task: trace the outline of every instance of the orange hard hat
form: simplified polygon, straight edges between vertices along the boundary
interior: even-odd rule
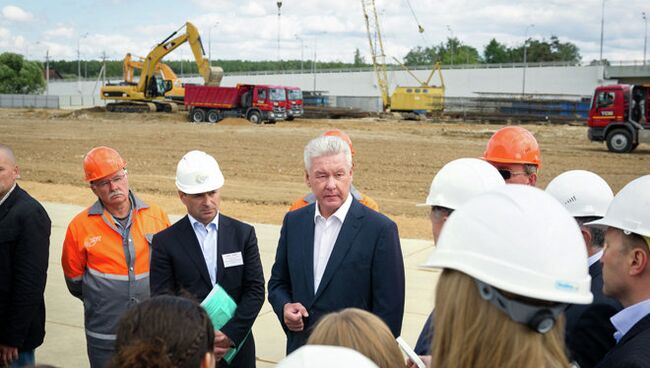
[[[539,167],[541,164],[541,156],[539,146],[535,138],[531,132],[524,128],[517,126],[507,126],[500,129],[494,133],[488,142],[487,146],[482,158],[488,161],[500,163],[532,164]]]
[[[99,146],[92,149],[85,155],[83,165],[84,165],[85,179],[88,183],[102,178],[112,174],[126,167],[126,163],[117,151],[111,148],[103,146]]]
[[[350,138],[347,134],[342,131],[338,129],[333,129],[327,131],[322,134],[322,136],[335,136],[340,138],[346,142],[349,146],[351,153],[352,156],[354,156],[356,152],[353,147],[352,142]]]

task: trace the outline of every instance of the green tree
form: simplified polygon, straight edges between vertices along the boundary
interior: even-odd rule
[[[35,94],[40,93],[44,90],[45,82],[42,70],[38,62],[26,61],[23,56],[15,53],[5,52],[0,55],[0,93],[11,94]]]
[[[494,38],[485,46],[483,54],[483,58],[486,63],[506,63],[511,62],[509,48],[505,45],[500,43]]]
[[[354,53],[354,66],[358,67],[366,65],[365,60],[361,55],[360,50],[357,48]]]
[[[444,64],[473,64],[481,62],[480,55],[476,49],[468,45],[463,44],[458,38],[448,38],[446,43],[441,43],[436,46],[422,48],[420,45],[410,50],[404,58],[404,65],[430,65],[436,62],[440,62]]]

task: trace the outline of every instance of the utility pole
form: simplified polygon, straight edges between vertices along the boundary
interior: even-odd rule
[[[453,32],[450,26],[451,25],[446,25],[446,27],[448,30],[450,34],[449,45],[450,45],[451,55],[451,65],[454,65],[454,41]]]
[[[644,11],[643,14],[643,21],[645,24],[645,31],[643,39],[643,64],[644,66],[646,64],[646,60],[648,60],[646,56],[646,52],[648,49],[648,16],[647,18]]]
[[[77,47],[78,67],[78,91],[80,95],[82,94],[81,85],[81,69],[80,50],[80,41],[88,36],[88,32],[78,38]]]
[[[314,58],[312,63],[313,83],[313,92],[315,96],[316,86],[316,69],[317,49],[317,40],[318,34],[314,35]]]
[[[526,77],[527,63],[527,51],[528,33],[528,29],[535,26],[533,25],[535,24],[531,24],[525,27],[525,34],[523,60],[523,68],[522,89],[522,98],[525,94]]]
[[[301,74],[303,73],[303,69],[304,51],[304,44],[303,39],[296,34],[295,37],[296,39],[300,41],[301,47]]]
[[[211,35],[212,29],[216,27],[219,23],[217,20],[209,29],[209,34],[208,47],[209,51],[208,56],[209,65],[212,66],[211,61],[212,61],[211,56]]]
[[[601,65],[603,62],[603,49],[604,29],[604,18],[605,4],[605,0],[602,0],[601,22],[601,26],[600,43],[600,60],[599,58]]]
[[[50,75],[49,68],[49,47],[46,51],[46,96],[50,95],[49,94],[49,79]]]
[[[280,50],[280,43],[281,23],[281,9],[283,1],[277,1],[278,17],[278,21],[277,28],[278,26],[277,35],[277,59],[279,63],[281,59]]]

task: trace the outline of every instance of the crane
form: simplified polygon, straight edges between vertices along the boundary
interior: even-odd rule
[[[156,77],[156,65],[167,55],[186,42],[188,42],[192,51],[200,74],[208,86],[219,86],[223,75],[223,68],[210,66],[208,59],[204,57],[205,54],[197,28],[190,21],[185,24],[153,48],[144,59],[139,80],[136,85],[105,85],[100,92],[100,98],[107,100],[113,100],[118,101],[106,104],[107,111],[136,112],[159,111],[171,112],[178,110],[178,105],[173,101],[165,97],[165,93],[173,88],[170,80],[166,81]],[[176,36],[184,28],[184,32]]]
[[[397,86],[394,92],[390,96],[387,75],[386,59],[377,12],[374,0],[361,0],[374,70],[375,71],[383,105],[383,111],[389,111],[405,113],[410,118],[414,113],[419,115],[434,111],[442,111],[444,106],[444,94],[445,88],[439,63],[435,63],[429,76],[424,83],[420,80],[404,65],[395,59],[405,70],[419,82],[419,86]],[[436,70],[438,71],[441,84],[438,86],[429,84]],[[415,18],[418,24],[418,32],[423,33],[424,29]],[[409,7],[415,17],[415,13],[408,1]]]

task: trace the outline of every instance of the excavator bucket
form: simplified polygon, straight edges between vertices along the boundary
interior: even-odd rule
[[[223,77],[224,73],[223,69],[220,67],[216,67],[212,66],[211,68],[210,66],[210,71],[209,78],[205,81],[205,85],[210,86],[220,86],[221,81]]]

